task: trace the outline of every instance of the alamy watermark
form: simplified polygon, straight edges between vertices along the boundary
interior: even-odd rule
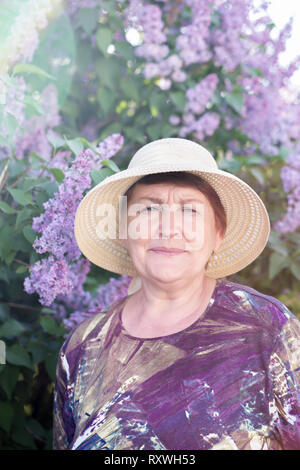
[[[0,365],[2,364],[6,364],[6,346],[4,341],[0,340]]]
[[[116,209],[114,205],[106,203],[99,204],[96,210],[96,215],[100,218],[97,224],[96,229],[97,236],[101,239],[109,238],[112,239],[156,239],[169,238],[172,233],[172,239],[184,239],[184,242],[192,241],[196,240],[197,248],[193,245],[194,249],[198,249],[202,247],[204,242],[204,204],[200,202],[180,204],[176,203],[170,205],[165,203],[161,204],[154,203],[148,204],[139,203],[131,204],[127,209],[127,196],[120,196],[119,201],[118,218],[116,213]]]

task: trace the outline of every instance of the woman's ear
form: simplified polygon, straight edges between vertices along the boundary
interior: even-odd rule
[[[216,252],[221,244],[225,234],[223,234],[219,231],[217,231],[216,237],[216,241],[215,245],[214,252]]]

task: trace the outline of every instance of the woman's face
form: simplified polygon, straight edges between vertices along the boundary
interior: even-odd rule
[[[221,235],[216,231],[214,212],[209,200],[198,189],[188,186],[180,186],[169,183],[159,183],[150,185],[138,184],[134,188],[127,206],[127,238],[120,240],[129,253],[133,263],[140,277],[163,282],[170,282],[182,279],[191,280],[205,271],[205,266],[213,250],[217,250],[222,240]],[[181,250],[176,253],[167,252],[158,248]]]

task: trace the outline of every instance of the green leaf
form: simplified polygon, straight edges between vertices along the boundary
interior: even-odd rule
[[[1,279],[7,283],[8,284],[9,284],[9,280],[8,271],[3,267],[1,268],[0,266],[0,279]],[[1,250],[0,252],[0,257],[1,255]]]
[[[14,115],[8,112],[3,120],[3,122],[4,126],[8,133],[10,137],[14,136],[15,133],[19,126],[19,124],[17,120]]]
[[[36,74],[42,77],[48,78],[54,80],[57,78],[49,74],[41,68],[33,64],[25,63],[17,63],[13,68],[13,76],[19,73],[29,73]]]
[[[263,76],[263,75],[262,71],[258,68],[253,67],[245,65],[243,65],[243,69],[247,72],[252,76],[256,77],[257,76]]]
[[[57,359],[56,355],[52,354],[46,357],[45,362],[46,369],[49,375],[50,379],[55,380],[56,372]]]
[[[120,64],[116,61],[114,57],[105,57],[107,58],[100,57],[95,63],[95,69],[99,78],[100,84],[102,86],[104,85],[115,93],[118,86],[120,76],[123,72],[123,68],[121,68]]]
[[[97,184],[98,184],[106,178],[114,174],[115,172],[109,168],[104,168],[100,170],[91,170],[90,175],[93,181]]]
[[[23,265],[19,266],[16,270],[16,273],[19,274],[21,274],[28,271],[30,269],[27,266]]]
[[[26,192],[30,191],[34,188],[38,187],[40,185],[49,181],[49,178],[24,178],[23,183],[22,190]]]
[[[115,41],[116,54],[117,53],[119,53],[121,56],[122,57],[127,60],[134,60],[135,58],[134,48],[127,42],[119,42]]]
[[[0,415],[1,417],[0,422],[0,426],[6,433],[10,433],[11,428],[14,415],[14,409],[13,405],[9,402],[0,401]]]
[[[234,92],[226,93],[224,94],[224,98],[229,105],[240,115],[243,107],[243,93],[240,91],[232,91]]]
[[[79,137],[74,139],[69,140],[65,138],[65,140],[68,146],[76,156],[85,149],[82,143],[80,138]]]
[[[101,133],[100,135],[99,142],[100,142],[106,138],[114,133],[119,133],[122,131],[122,127],[121,123],[117,122],[113,122],[105,128]]]
[[[252,167],[251,169],[250,167],[250,172],[257,180],[261,185],[264,185],[265,182],[263,173],[262,172],[259,168],[256,168]]]
[[[35,450],[36,449],[36,445],[33,438],[29,433],[25,427],[23,426],[18,422],[18,427],[12,430],[11,436],[14,441],[21,445]]]
[[[95,13],[95,9],[91,8],[80,8],[76,23],[75,22],[76,27],[80,26],[89,36],[95,28],[97,24],[98,19],[96,14]]]
[[[12,339],[13,338],[20,336],[25,330],[24,326],[19,322],[17,320],[10,318],[12,319],[7,320],[0,328],[0,338]]]
[[[180,91],[176,92],[174,92],[170,93],[170,96],[171,100],[179,110],[184,111],[185,107],[186,101],[185,93]]]
[[[15,344],[6,349],[6,362],[15,365],[24,366],[28,368],[33,369],[33,368],[28,352],[21,345]]]
[[[65,140],[59,135],[55,133],[55,134],[52,132],[48,132],[47,134],[47,138],[54,148],[58,148],[64,146],[65,144]]]
[[[142,145],[145,144],[146,137],[144,136],[143,132],[139,129],[134,127],[130,128],[131,127],[126,127],[123,132],[124,132],[125,136],[134,141],[136,141],[142,144]]]
[[[0,144],[5,147],[8,147],[10,152],[11,154],[12,152],[12,146],[11,142],[6,138],[8,137],[3,137],[0,133]]]
[[[161,137],[162,127],[161,129],[161,124],[155,124],[151,126],[148,126],[146,129],[146,131],[147,135],[153,140],[159,139]]]
[[[0,377],[0,385],[6,394],[8,399],[11,400],[19,375],[19,368],[8,364],[6,364],[4,370],[1,372]]]
[[[285,256],[279,253],[275,252],[273,252],[270,257],[269,268],[269,280],[271,280],[277,275],[278,275],[281,270],[289,266],[289,259]]]
[[[22,229],[22,232],[30,244],[33,244],[37,236],[37,234],[32,228],[29,224]]]
[[[114,13],[115,11],[116,5],[114,0],[102,0],[101,5],[102,9],[109,13]]]
[[[48,373],[50,378],[54,381],[56,376],[57,356],[53,354],[46,356],[45,363],[46,369]]]
[[[9,214],[13,214],[17,212],[16,210],[9,206],[6,202],[2,201],[0,201],[0,208],[4,213]]]
[[[45,115],[45,111],[44,109],[37,101],[34,97],[28,95],[23,98],[23,102],[35,110],[38,114],[43,115]]]
[[[34,419],[30,419],[26,424],[26,428],[35,438],[44,440],[46,437],[46,432],[45,430],[38,421]]]
[[[89,148],[95,152],[95,153],[100,155],[99,150],[93,143],[89,142],[86,138],[82,137],[80,138],[84,146]]]
[[[120,169],[114,161],[110,160],[101,160],[101,164],[109,168],[116,173],[122,170],[120,170]]]
[[[31,219],[32,215],[32,211],[30,209],[26,208],[25,208],[18,212],[15,225],[16,229],[18,229],[23,222],[29,219]]]
[[[40,188],[44,189],[49,196],[49,197],[53,197],[54,195],[58,190],[58,186],[56,182],[46,182],[48,183],[39,184]]]
[[[120,87],[121,89],[127,97],[135,101],[139,101],[139,96],[137,83],[132,79],[128,77],[124,78],[122,77],[121,81],[120,82]]]
[[[11,177],[14,178],[18,177],[19,176],[27,170],[27,165],[25,162],[25,160],[10,160],[9,163],[8,171]]]
[[[0,256],[4,259],[8,256],[13,248],[14,238],[14,231],[12,226],[6,225],[0,231]]]
[[[162,131],[162,136],[163,138],[167,138],[172,136],[177,135],[178,132],[175,127],[167,123],[163,126]]]
[[[65,177],[65,175],[63,171],[61,169],[57,168],[49,168],[48,171],[53,175],[55,179],[58,183],[62,183]]]
[[[40,324],[43,330],[47,333],[51,335],[55,335],[60,334],[60,328],[57,324],[54,318],[50,316],[44,315],[46,316],[42,316],[40,320]]]
[[[105,27],[101,27],[97,29],[96,38],[96,43],[98,47],[103,53],[106,57],[108,55],[107,50],[108,46],[112,43],[113,35],[113,33],[110,28]]]
[[[8,187],[7,189],[10,193],[15,201],[24,206],[30,204],[32,201],[32,196],[31,194],[20,189],[10,188]]]
[[[106,113],[110,110],[111,110],[115,101],[115,94],[112,90],[105,87],[100,87],[97,92],[97,99],[104,113]]]
[[[10,318],[10,311],[9,306],[5,303],[0,303],[0,321],[3,322],[8,319]]]
[[[298,280],[300,281],[300,266],[299,262],[292,262],[290,266],[291,271]]]
[[[211,13],[211,25],[216,28],[219,28],[221,24],[221,15],[219,11],[215,10]]]

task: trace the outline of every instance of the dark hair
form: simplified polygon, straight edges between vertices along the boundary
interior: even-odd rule
[[[146,184],[148,185],[169,182],[174,184],[181,185],[191,186],[197,189],[207,197],[214,211],[217,230],[224,236],[227,227],[227,223],[225,210],[217,193],[211,185],[205,180],[199,176],[188,172],[181,171],[179,172],[169,172],[145,175],[131,186],[124,194],[127,198],[127,203],[129,203],[134,187],[139,184]]]

